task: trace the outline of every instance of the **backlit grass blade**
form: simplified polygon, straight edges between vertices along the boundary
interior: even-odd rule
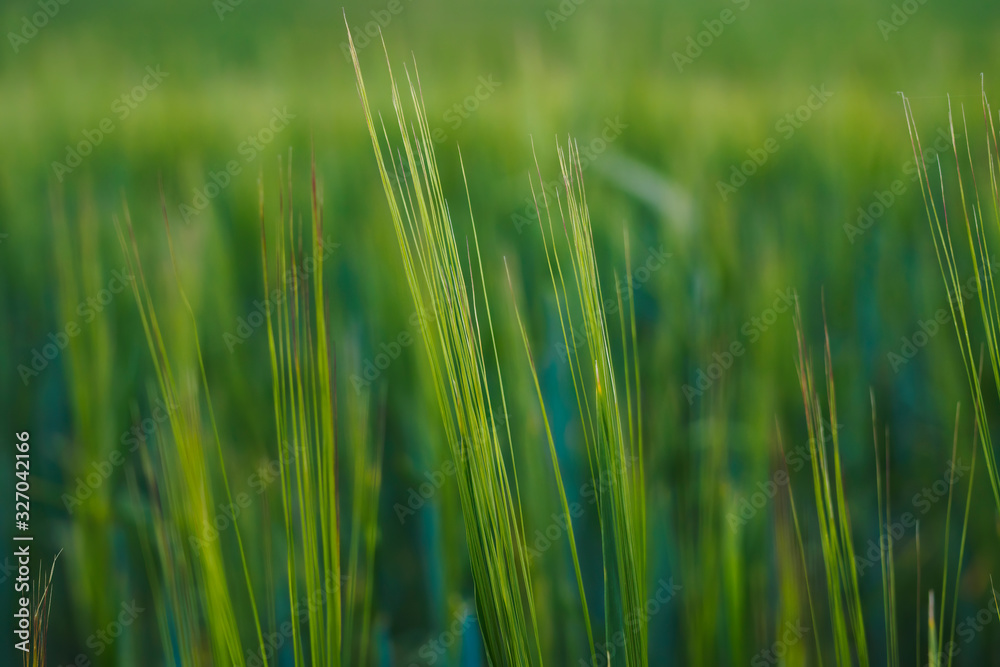
[[[948,216],[948,201],[940,156],[938,162],[939,199],[937,200],[925,160],[920,135],[909,99],[901,94],[918,176],[938,263],[949,297],[949,305],[973,400],[976,420],[983,425],[980,432],[987,472],[997,509],[1000,511],[1000,479],[994,455],[983,388],[977,367],[969,320],[962,296],[962,280]],[[954,118],[949,97],[949,125],[952,150],[955,161],[961,227],[956,231],[968,241],[969,256],[977,287],[977,295],[988,357],[996,388],[1000,389],[1000,306],[989,253],[989,232],[985,228],[985,220],[973,161],[971,145],[963,106],[962,113],[971,191],[966,191],[966,176],[962,169],[957,144]],[[983,86],[981,98],[986,129],[986,154],[989,166],[989,194],[994,221],[1000,231],[1000,148],[997,143],[991,108]]]
[[[137,277],[131,283],[153,361],[161,394],[167,403],[179,407],[167,413],[174,447],[160,447],[161,461],[166,472],[168,521],[179,521],[186,533],[196,535],[214,520],[216,508],[211,489],[213,484],[198,403],[198,383],[192,379],[183,385],[178,383],[142,265],[129,211],[126,206],[125,218],[129,241],[116,218],[115,226],[130,274]],[[245,657],[219,540],[210,540],[195,550],[187,546],[189,556],[198,563],[197,580],[206,616],[211,619],[210,632],[215,659],[243,665]],[[181,298],[193,329],[193,340],[200,371],[200,383],[207,395],[208,385],[194,313],[180,283],[166,216],[166,206],[164,201],[162,206],[172,264]],[[258,645],[266,664],[263,637],[239,524],[234,523],[234,533],[239,549],[241,564],[255,622]],[[229,506],[233,507],[233,499],[226,474],[221,442],[212,409],[210,396],[206,396],[220,476]]]
[[[581,428],[592,478],[598,488],[597,509],[600,522],[605,585],[604,600],[606,637],[623,636],[624,665],[646,665],[648,645],[648,620],[641,612],[646,593],[646,549],[645,478],[643,458],[638,356],[630,261],[626,265],[628,279],[624,285],[615,275],[615,297],[607,300],[603,294],[577,144],[571,140],[565,151],[557,145],[561,175],[560,184],[551,203],[536,160],[539,188],[531,182],[570,374],[580,412]],[[622,346],[619,370],[614,363],[617,353],[612,350],[609,311],[613,306],[618,315]],[[577,321],[583,326],[583,341],[570,343],[571,332],[578,332]],[[563,234],[557,238],[552,210],[556,209]],[[626,316],[622,292],[627,292],[630,312]],[[585,597],[581,586],[580,595],[587,614]],[[553,467],[559,470],[552,447]],[[574,549],[574,568],[579,567]],[[628,239],[624,242],[628,257]]]
[[[352,38],[350,44],[362,104],[411,294],[418,313],[435,313],[433,324],[421,318],[421,333],[450,451],[455,463],[479,616],[488,658],[494,666],[543,664],[514,465],[504,459],[510,448],[510,435],[497,429],[491,383],[492,376],[500,388],[499,405],[505,424],[508,420],[498,359],[487,361],[480,324],[482,318],[488,323],[489,344],[496,348],[488,299],[483,298],[481,318],[477,302],[471,249],[467,249],[465,269],[441,182],[418,79],[409,79],[410,104],[405,105],[389,67],[393,105],[398,123],[400,150],[393,150],[385,124],[377,131]],[[485,283],[478,245],[474,243],[480,287]],[[411,119],[404,107],[414,110]]]
[[[814,494],[825,573],[834,652],[837,665],[856,664],[866,667],[870,664],[864,627],[862,599],[858,583],[850,520],[845,497],[841,464],[835,390],[833,381],[829,334],[825,336],[824,361],[831,449],[827,449],[823,409],[815,383],[797,299],[795,309],[795,325],[798,347],[797,367],[808,432]]]

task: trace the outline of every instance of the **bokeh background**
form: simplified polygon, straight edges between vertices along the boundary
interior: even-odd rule
[[[628,229],[633,270],[653,256],[667,256],[636,289],[649,489],[651,588],[672,578],[682,589],[650,622],[653,664],[777,664],[769,651],[787,626],[809,617],[804,595],[786,581],[799,556],[788,540],[784,486],[747,519],[730,520],[779,470],[778,429],[788,450],[807,442],[795,368],[793,314],[772,308],[797,293],[818,366],[825,311],[832,349],[847,492],[858,551],[878,540],[870,387],[892,446],[892,503],[897,516],[909,510],[920,520],[920,588],[915,535],[910,529],[895,543],[903,658],[916,661],[915,631],[942,570],[946,502],[932,485],[947,475],[958,401],[968,404],[966,380],[950,324],[906,347],[946,303],[915,174],[899,90],[910,94],[924,138],[947,126],[948,94],[980,124],[980,74],[994,91],[1000,47],[1000,6],[978,0],[890,2],[758,0],[698,2],[443,2],[396,0],[346,5],[374,105],[391,115],[385,57],[373,27],[380,25],[395,73],[415,58],[460,239],[469,229],[457,147],[464,159],[508,381],[517,453],[525,462],[528,534],[551,525],[556,500],[541,423],[511,305],[516,298],[528,320],[571,497],[588,481],[539,232],[529,207],[532,140],[545,178],[556,177],[555,140],[571,135],[591,151],[584,175],[604,277],[626,271],[623,232]],[[450,631],[452,647],[433,656],[434,664],[483,665],[474,623],[452,632],[471,591],[457,497],[447,481],[411,516],[397,510],[444,465],[445,447],[422,348],[404,341],[418,333],[346,50],[345,6],[326,1],[3,2],[0,15],[0,288],[0,422],[5,444],[0,489],[12,496],[14,432],[31,432],[33,554],[47,564],[59,550],[49,647],[51,664],[172,665],[164,655],[138,534],[145,528],[126,487],[126,470],[140,462],[128,436],[137,419],[160,429],[148,352],[131,292],[114,287],[124,262],[111,221],[128,204],[159,302],[180,310],[160,208],[161,181],[183,281],[193,300],[233,487],[242,486],[275,449],[266,335],[251,319],[261,295],[257,178],[263,179],[268,214],[277,211],[278,159],[292,153],[296,206],[307,212],[311,149],[333,249],[326,265],[344,394],[365,383],[384,401],[385,460],[375,598],[375,657],[380,665],[433,664],[420,650]],[[565,548],[559,540],[535,565],[546,645],[552,664],[574,664],[585,655]],[[986,480],[978,477],[959,587],[959,622],[985,608],[997,554],[997,518]],[[990,614],[960,645],[959,664],[1000,664],[1000,626]],[[877,563],[861,576],[873,661],[884,661],[881,577]],[[595,516],[580,521],[588,586],[601,587]],[[145,610],[110,644],[93,638],[132,602]],[[256,502],[238,519],[254,540],[266,532],[266,502]],[[814,523],[807,466],[792,476],[806,523]],[[963,404],[957,440],[962,463],[971,458],[972,414]],[[806,661],[819,625],[783,652],[790,665]],[[755,154],[762,163],[731,192],[720,187]],[[807,527],[807,562],[817,586],[823,580],[812,528]],[[0,572],[3,609],[13,609],[12,570]],[[191,337],[180,315],[169,326],[179,344]],[[102,481],[83,498],[78,485],[96,470]],[[516,278],[512,294],[502,271],[506,257]],[[25,28],[37,12],[49,12],[40,29]],[[65,348],[44,359],[72,324]],[[264,552],[257,551],[255,575],[265,577]],[[0,525],[13,533],[13,502]],[[746,353],[724,362],[734,342]]]

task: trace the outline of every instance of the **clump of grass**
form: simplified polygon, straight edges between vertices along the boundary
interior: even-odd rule
[[[935,619],[934,590],[929,591],[928,606],[928,645],[929,665],[940,667],[944,654],[947,654],[947,666],[951,666],[955,651],[950,650],[954,638],[958,601],[957,581],[961,575],[975,478],[977,443],[981,430],[977,419],[974,426],[969,482],[959,545],[959,549],[954,577],[956,583],[951,604],[951,621],[949,626],[946,622],[946,616],[948,604],[951,523],[954,484],[949,485],[945,524],[944,561],[942,573],[940,618]],[[960,406],[956,406],[955,426],[950,469],[955,469],[958,447]],[[945,627],[950,627],[948,645],[944,641]]]
[[[343,651],[346,665],[367,665],[371,641],[371,623],[374,591],[375,555],[379,533],[378,524],[378,501],[381,488],[382,470],[383,437],[378,437],[378,448],[375,453],[370,446],[372,422],[370,418],[371,397],[366,391],[352,399],[348,411],[350,416],[349,439],[352,445],[353,470],[351,476],[351,503],[350,542],[348,548],[348,572],[345,601],[346,613]],[[384,417],[376,422],[384,424]]]
[[[91,311],[92,322],[84,319],[71,345],[67,345],[64,352],[73,438],[66,446],[66,480],[78,480],[93,461],[107,460],[114,442],[113,416],[117,408],[114,389],[115,333],[109,317],[96,315]],[[113,550],[112,484],[102,484],[93,489],[87,499],[76,498],[77,489],[67,488],[61,499],[72,516],[71,531],[73,544],[68,556],[70,602],[80,617],[104,618],[112,614],[112,602],[117,585],[115,578],[108,576],[115,554]],[[79,308],[86,298],[101,293],[105,279],[96,205],[90,196],[82,196],[75,213],[73,226],[67,219],[67,206],[61,188],[53,188],[51,203],[53,226],[54,272],[58,285],[56,305],[62,322],[78,322]]]
[[[493,665],[543,664],[517,472],[513,456],[505,390],[488,295],[483,287],[484,272],[474,217],[470,211],[472,240],[460,251],[440,178],[418,75],[406,72],[412,118],[389,69],[393,105],[397,118],[401,148],[395,150],[383,121],[376,128],[354,44],[350,44],[362,105],[401,254],[406,279],[418,313],[434,313],[432,321],[421,319],[421,330],[450,452],[458,468],[459,490],[479,614],[488,658]],[[581,419],[591,475],[597,483],[604,569],[605,629],[607,638],[623,638],[625,665],[645,665],[648,648],[648,623],[643,611],[646,600],[646,520],[634,311],[626,324],[620,280],[616,279],[625,381],[618,378],[585,197],[579,151],[572,144],[567,152],[559,152],[565,200],[555,203],[564,226],[571,278],[564,276],[549,207],[546,250]],[[596,646],[567,498],[524,323],[518,317],[542,411],[589,643],[589,652]],[[579,302],[587,343],[582,351],[567,344],[574,320],[567,301],[572,294]],[[628,350],[626,327],[631,331],[631,355]],[[499,428],[494,415],[503,415]]]
[[[276,247],[274,260],[268,257],[263,192],[260,196],[261,228],[265,294],[272,294],[268,276],[272,260],[283,297],[274,316],[267,309],[266,316],[273,385],[274,407],[281,452],[288,451],[290,456],[279,456],[286,545],[287,581],[292,611],[307,606],[307,634],[297,613],[291,613],[294,664],[330,665],[355,664],[351,654],[356,642],[361,665],[367,655],[379,486],[382,454],[371,454],[367,396],[351,409],[352,513],[348,576],[342,576],[342,547],[339,515],[338,452],[336,361],[330,337],[329,308],[323,282],[323,210],[313,164],[311,186],[310,254],[315,263],[309,280],[301,279],[293,268],[304,261],[302,227],[295,225],[290,168],[287,186],[281,185],[278,225],[273,236]],[[361,635],[354,637],[354,600],[363,589]],[[311,604],[311,598],[321,590],[327,604]],[[366,580],[362,590],[359,581],[363,555]],[[346,597],[341,587],[344,580],[349,584]]]
[[[959,223],[955,232],[967,242],[969,259],[975,276],[979,309],[989,364],[996,388],[1000,391],[1000,303],[990,262],[990,237],[994,234],[987,229],[986,220],[991,216],[1000,231],[1000,151],[991,107],[988,101],[983,81],[981,100],[984,123],[989,177],[983,187],[977,178],[964,105],[960,105],[965,146],[960,159],[954,116],[950,98],[948,102],[949,129],[955,164]],[[934,187],[925,159],[919,131],[909,99],[901,93],[909,133],[921,189],[938,263],[949,298],[949,305],[973,401],[973,406],[981,438],[987,472],[997,509],[1000,512],[1000,478],[993,450],[981,373],[977,371],[976,352],[970,329],[971,313],[967,313],[962,295],[959,260],[954,247],[944,175],[939,155],[937,183]],[[985,195],[980,192],[981,187],[989,189]],[[968,167],[967,173],[962,165],[966,159]],[[983,199],[987,199],[986,213],[983,207]],[[952,218],[957,217],[953,207]]]
[[[841,462],[836,400],[829,334],[824,320],[824,362],[828,421],[824,418],[823,407],[813,375],[798,303],[796,298],[795,321],[798,349],[797,368],[804,405],[809,442],[813,489],[821,544],[835,664],[871,665],[854,548],[850,513],[844,489],[844,473]],[[875,462],[883,609],[885,629],[886,665],[900,665],[899,631],[895,563],[895,539],[888,530],[892,520],[890,497],[890,454],[887,431],[884,438],[885,477],[883,481],[874,393],[871,397]],[[947,665],[951,665],[952,651],[944,649],[953,643],[959,591],[951,592],[951,620],[946,624],[946,611],[949,606],[951,516],[954,485],[950,485],[946,510],[940,615],[935,611],[934,590],[928,593],[928,654],[930,667],[941,667],[944,655],[948,655]],[[805,584],[813,627],[817,658],[821,665],[823,652],[818,630],[817,616],[805,561],[805,549],[792,487],[789,483],[790,508],[806,574]],[[973,435],[971,467],[954,580],[961,575],[972,498],[979,424],[977,419]],[[951,464],[954,469],[958,450],[960,411],[956,408]],[[918,565],[917,601],[920,605],[919,563],[920,553],[918,524],[916,545]],[[950,627],[949,642],[945,643],[945,627]],[[916,650],[920,652],[919,619]]]
[[[186,537],[191,534],[174,502],[177,485],[172,459],[166,454],[170,447],[167,437],[158,429],[155,433],[155,450],[161,458],[154,462],[149,447],[141,447],[141,461],[149,497],[147,512],[135,473],[131,467],[126,470],[131,500],[143,526],[138,532],[150,590],[157,613],[157,626],[165,654],[184,667],[204,664],[209,642],[203,621],[204,600],[198,586],[197,553],[189,549],[190,541]]]
[[[466,248],[464,267],[438,172],[430,131],[417,82],[408,77],[415,124],[411,126],[394,78],[391,87],[403,148],[385,158],[371,112],[354,44],[350,42],[359,91],[411,293],[418,313],[434,313],[433,323],[421,316],[420,327],[450,452],[456,464],[459,491],[476,594],[478,617],[491,665],[543,664],[514,463],[504,460],[510,446],[510,430],[499,359],[486,357],[474,281],[477,273],[483,285],[482,264],[473,220],[473,244],[478,271],[474,272],[471,248]],[[489,301],[484,290],[481,304],[487,325],[488,341],[495,347]],[[499,396],[490,391],[491,373],[496,377]],[[495,414],[502,414],[504,426],[497,427]],[[382,128],[387,144],[389,134]]]
[[[185,607],[167,607],[178,627],[192,627],[177,616],[193,611],[190,605],[196,601],[206,623],[214,661],[244,664],[244,654],[238,621],[220,541],[211,539],[196,549],[182,538],[187,535],[197,535],[203,526],[212,524],[216,508],[210,453],[213,447],[205,441],[200,407],[199,384],[204,391],[218,468],[226,500],[234,508],[233,498],[227,476],[221,438],[216,425],[198,333],[197,321],[180,280],[171,239],[165,201],[161,205],[167,232],[168,247],[180,297],[193,330],[193,339],[200,372],[200,382],[191,379],[184,386],[179,382],[143,268],[128,206],[124,211],[128,241],[116,216],[115,226],[130,274],[136,277],[131,284],[154,365],[160,394],[167,403],[178,407],[168,412],[171,446],[167,446],[167,438],[158,433],[162,513],[161,518],[176,529],[181,543],[166,537],[156,543],[163,548],[180,548],[173,557],[192,563],[193,582],[182,582],[177,586],[194,586],[195,594],[177,598],[187,603]],[[263,632],[240,527],[235,521],[233,526],[260,650],[264,654]],[[196,636],[179,639],[180,661],[185,665],[202,664],[202,649]],[[165,563],[171,557],[160,551]]]
[[[54,558],[47,578],[41,570],[32,591],[30,630],[30,644],[22,659],[23,667],[45,667],[47,663],[47,640],[53,593],[52,579],[60,551]]]
[[[277,664],[285,662],[263,640],[265,630],[276,632],[276,590],[286,590],[291,657],[294,666],[367,664],[369,657],[378,500],[381,483],[381,449],[373,449],[368,395],[352,398],[347,453],[341,452],[337,417],[336,362],[330,338],[329,309],[323,283],[323,215],[313,167],[309,247],[315,264],[307,280],[295,269],[303,261],[303,226],[295,224],[289,168],[287,185],[279,162],[279,216],[270,237],[265,220],[263,186],[260,191],[261,245],[265,295],[273,297],[272,287],[280,293],[275,314],[266,313],[277,442],[275,455],[280,469],[282,522],[286,550],[284,586],[271,577],[269,526],[264,527],[268,627],[262,617],[239,522],[234,518],[232,529],[244,576],[245,591],[237,591],[228,579],[221,539],[198,540],[203,526],[212,524],[216,507],[213,490],[217,474],[230,507],[234,507],[193,312],[181,285],[167,222],[168,245],[180,296],[191,324],[200,379],[179,383],[143,269],[128,210],[124,210],[129,241],[116,219],[116,229],[130,269],[137,278],[132,285],[163,398],[176,409],[169,411],[170,434],[156,431],[158,459],[143,454],[150,491],[153,546],[144,534],[141,541],[158,610],[161,638],[169,655],[180,665],[225,664]],[[340,460],[350,463],[350,539],[346,546],[347,568],[342,567],[341,503],[344,492],[338,481]],[[256,646],[244,642],[242,595],[247,597]],[[207,408],[216,457],[213,467],[212,447],[203,436],[202,399]],[[132,476],[129,483],[138,506],[138,485]],[[268,238],[273,238],[274,256],[269,255]],[[273,269],[278,280],[274,285],[269,275]]]
[[[536,159],[541,205],[532,179],[532,188],[565,349],[580,418],[591,479],[596,482],[604,571],[605,637],[623,637],[624,665],[646,665],[648,650],[648,619],[643,612],[646,596],[646,504],[638,352],[630,260],[626,267],[626,285],[615,272],[615,300],[605,300],[599,275],[577,144],[571,140],[566,151],[557,146],[562,183],[550,205]],[[526,329],[519,312],[515,310],[528,357],[541,410],[561,503],[566,517],[570,516],[555,446]],[[571,523],[568,519],[570,545],[590,646],[595,644]],[[616,371],[608,311],[618,314],[621,342],[620,370]],[[553,223],[552,209],[556,209],[563,233],[560,241]],[[583,327],[583,341],[570,341],[580,322]],[[565,272],[558,248],[568,255],[568,266]],[[629,296],[628,317],[623,304],[623,291]],[[625,248],[627,259],[629,247],[626,233]]]
[[[851,525],[843,484],[835,391],[833,379],[829,335],[825,336],[824,363],[827,397],[827,412],[825,416],[813,373],[809,352],[802,327],[800,310],[796,299],[795,324],[798,345],[797,370],[806,417],[813,487],[823,558],[834,652],[837,665],[858,664],[864,667],[870,664],[864,626],[863,608],[856,570]],[[790,504],[797,537],[805,558],[800,526],[791,484],[789,484]],[[813,627],[817,627],[811,591],[807,586]],[[820,655],[818,631],[814,633]],[[831,430],[829,437],[825,430],[827,422]]]
[[[934,185],[925,159],[920,134],[909,98],[900,92],[923,199],[939,268],[949,299],[949,306],[972,398],[975,424],[975,438],[980,440],[995,506],[1000,513],[1000,472],[997,467],[988,417],[989,412],[982,377],[985,357],[994,380],[994,388],[1000,391],[1000,304],[991,262],[990,245],[1000,227],[1000,152],[992,108],[987,99],[984,76],[981,81],[981,97],[988,178],[981,182],[976,176],[976,166],[964,104],[960,105],[961,129],[957,134],[954,110],[948,97],[949,134],[955,163],[955,191],[949,192],[941,163],[943,156],[937,158],[938,171]],[[930,665],[938,667],[943,664],[943,655],[948,654],[947,665],[951,665],[952,655],[943,642],[947,601],[947,544],[946,540],[945,578],[942,584],[940,617],[935,619],[933,591],[929,597],[928,612],[929,637],[928,650]],[[953,234],[959,235],[959,245],[967,243],[968,259],[975,277],[979,319],[985,341],[980,343],[978,364],[971,323],[976,312],[966,312],[959,266],[962,261],[956,252]],[[968,498],[957,564],[960,573],[964,551],[969,508]],[[950,627],[953,636],[957,603],[956,590]],[[959,206],[952,206],[949,220],[949,200],[953,205],[956,198]],[[964,148],[958,148],[959,137],[964,141]],[[949,489],[949,522],[952,499]],[[990,217],[995,225],[986,224]]]

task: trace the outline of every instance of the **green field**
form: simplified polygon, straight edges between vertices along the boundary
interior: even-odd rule
[[[253,0],[150,2],[19,1],[0,6],[0,311],[0,423],[4,428],[4,536],[15,536],[15,433],[30,433],[32,576],[55,563],[47,640],[49,665],[258,664],[262,639],[275,644],[267,664],[483,665],[498,661],[469,525],[493,525],[517,555],[508,607],[533,610],[530,664],[607,664],[591,657],[613,639],[614,592],[627,588],[629,549],[610,556],[606,488],[590,463],[569,354],[585,351],[589,328],[561,329],[560,307],[585,309],[586,289],[553,290],[549,242],[571,233],[539,223],[532,194],[565,197],[556,147],[576,142],[595,254],[604,301],[612,359],[600,367],[641,411],[643,576],[636,594],[647,601],[648,657],[604,650],[613,665],[928,664],[928,603],[958,665],[1000,664],[1000,631],[990,583],[1000,546],[987,460],[973,430],[978,405],[987,436],[1000,408],[989,355],[976,404],[939,267],[900,91],[909,96],[932,182],[942,166],[957,257],[953,302],[969,310],[972,355],[986,342],[979,299],[999,260],[987,250],[976,268],[969,260],[947,112],[966,116],[980,191],[989,192],[981,93],[998,98],[1000,6],[979,2],[650,2],[442,3],[396,0],[338,5],[307,0],[284,5]],[[518,512],[470,516],[465,489],[504,489],[464,478],[439,401],[451,388],[434,374],[464,350],[431,357],[421,333],[472,329],[414,301],[359,96],[345,13],[372,109],[399,147],[386,57],[409,105],[405,66],[419,86],[462,274],[440,273],[444,288],[467,284],[482,339],[482,386],[493,398],[468,419],[496,425]],[[809,431],[834,456],[824,368],[825,329],[836,387],[835,427],[845,502],[857,580],[834,594],[817,511]],[[342,663],[315,648],[304,661],[283,626],[298,614],[292,589],[310,590],[307,571],[317,552],[359,573],[335,591],[344,608]],[[288,510],[303,566],[289,574],[286,523],[279,430],[299,420],[317,433],[318,475],[339,488],[312,518],[309,486]],[[9,664],[17,664],[15,541],[0,552]],[[797,368],[796,301],[823,409],[807,418]],[[275,409],[274,349],[304,365],[284,397],[288,414]],[[173,375],[166,390],[142,322],[153,304]],[[306,325],[305,348],[270,341],[288,303]],[[880,527],[892,531],[894,610],[885,604]],[[297,632],[310,643],[340,607],[326,603]],[[329,551],[310,543],[311,524],[337,528]],[[303,294],[275,283],[280,256],[297,276]],[[265,288],[261,244],[262,201],[271,271]],[[636,365],[623,359],[634,309]],[[137,251],[149,293],[136,300]],[[836,644],[845,617],[850,661]],[[323,233],[314,232],[313,174]],[[165,530],[181,550],[158,551]],[[639,519],[626,486],[624,517]],[[992,208],[983,225],[996,241]]]

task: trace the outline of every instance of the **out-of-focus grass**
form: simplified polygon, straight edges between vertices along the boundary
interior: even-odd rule
[[[621,228],[629,228],[633,268],[661,247],[671,258],[636,287],[649,499],[649,581],[673,578],[683,588],[650,622],[651,663],[679,654],[689,664],[746,663],[807,611],[789,572],[799,561],[782,536],[780,493],[734,529],[727,521],[780,467],[773,429],[777,417],[789,451],[807,442],[794,370],[792,315],[782,314],[764,330],[754,324],[788,288],[815,304],[825,290],[838,404],[845,484],[859,550],[879,537],[876,493],[870,472],[869,385],[893,434],[892,506],[920,517],[925,574],[942,567],[925,536],[944,534],[943,504],[912,500],[946,474],[955,401],[967,392],[962,362],[947,329],[894,369],[889,358],[948,302],[936,274],[917,183],[904,168],[912,153],[895,90],[910,92],[926,136],[945,126],[942,91],[979,96],[978,74],[997,59],[998,8],[983,3],[927,4],[886,42],[876,24],[892,7],[850,1],[831,6],[755,2],[681,73],[671,57],[725,6],[636,4],[627,8],[589,0],[553,31],[540,4],[430,6],[412,2],[383,29],[393,62],[418,54],[430,122],[448,134],[439,146],[442,184],[455,211],[464,194],[455,144],[461,143],[483,251],[485,290],[506,295],[505,256],[529,331],[557,451],[565,459],[568,500],[587,507],[579,532],[580,544],[594,544],[600,528],[587,503],[585,459],[553,302],[536,222],[518,227],[530,196],[531,143],[571,133],[585,143],[617,119],[626,126],[584,173],[599,265],[626,270]],[[325,263],[333,336],[349,352],[344,375],[358,374],[404,332],[416,337],[407,293],[342,40],[340,7],[318,3],[266,6],[245,2],[220,21],[210,3],[70,3],[18,54],[7,51],[0,66],[2,149],[0,163],[0,324],[0,421],[38,441],[34,518],[52,553],[66,547],[55,577],[55,599],[73,612],[53,615],[51,655],[58,665],[85,651],[98,665],[156,639],[152,614],[100,657],[85,645],[126,597],[150,598],[121,466],[71,515],[60,498],[91,471],[92,457],[117,448],[137,464],[120,439],[132,426],[133,404],[142,420],[155,414],[145,391],[152,372],[131,298],[118,294],[92,323],[75,311],[109,281],[120,256],[108,222],[125,193],[164,304],[173,284],[161,245],[156,178],[162,174],[182,274],[196,314],[233,483],[244,485],[263,460],[272,423],[266,334],[261,326],[230,349],[226,342],[261,299],[256,177],[263,171],[267,202],[276,208],[277,155],[294,146],[295,201],[307,211],[306,157],[312,144],[335,251]],[[379,374],[371,389],[387,388],[385,474],[375,598],[375,645],[386,655],[406,661],[449,626],[470,588],[453,477],[401,523],[395,508],[444,466],[442,439],[426,365],[417,345],[409,345]],[[576,593],[564,534],[533,562],[544,650],[574,656],[586,640],[570,618]],[[824,83],[835,95],[725,202],[715,185],[772,135],[777,122]],[[970,613],[986,605],[989,573],[996,556],[993,510],[973,506],[961,589]],[[532,543],[559,509],[547,468],[527,454],[518,470],[534,481],[525,514]],[[71,317],[85,332],[24,385],[17,372]],[[106,116],[116,129],[59,184],[51,165]],[[185,225],[179,211],[232,159],[243,169],[195,220]],[[514,396],[509,419],[515,440],[543,444],[544,427],[533,401]],[[110,106],[157,64],[170,74],[123,120]],[[238,146],[286,106],[295,119],[248,163]],[[689,403],[683,391],[736,341],[746,349],[709,389]],[[843,228],[899,180],[905,190],[853,243]],[[882,588],[876,565],[858,582],[871,635],[880,637]],[[496,343],[503,358],[524,358],[510,303],[500,300]],[[500,84],[456,129],[444,114],[492,75]],[[898,590],[915,588],[916,554],[911,534],[895,543]],[[996,632],[988,625],[963,652],[963,659],[985,663]],[[69,235],[57,231],[49,201],[53,186],[64,197]],[[76,283],[58,277],[70,254],[96,275]],[[0,26],[15,28],[32,3],[12,3],[0,10]],[[584,554],[583,575],[588,592],[601,590],[600,569]],[[907,603],[897,610],[903,627],[924,616]],[[349,22],[364,24],[372,7],[348,6]],[[99,363],[92,350],[105,334],[108,361]],[[265,563],[251,553],[253,576],[265,578]],[[526,366],[509,381],[530,388]],[[543,173],[556,173],[552,157],[540,154]],[[369,89],[388,90],[375,67]],[[476,651],[474,625],[459,642]],[[880,664],[886,649],[875,640],[871,660]],[[56,240],[82,239],[56,255]],[[819,341],[820,328],[807,325],[806,337]]]

